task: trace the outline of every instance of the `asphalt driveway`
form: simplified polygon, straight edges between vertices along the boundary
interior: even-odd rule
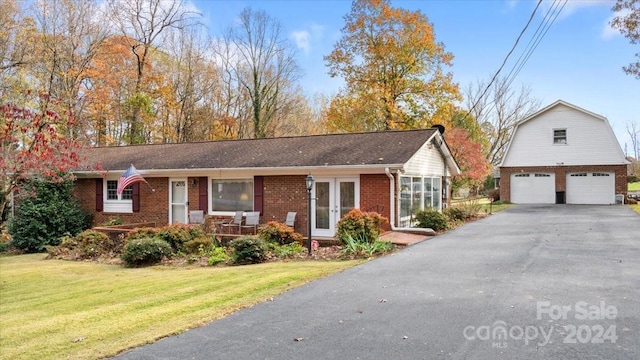
[[[624,206],[517,206],[398,252],[293,290],[275,298],[207,325],[122,354],[118,359],[640,359],[640,216]]]

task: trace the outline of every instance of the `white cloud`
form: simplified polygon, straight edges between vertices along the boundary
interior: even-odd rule
[[[558,6],[562,7],[562,11],[558,17],[558,20],[564,19],[569,17],[582,9],[600,6],[606,6],[611,8],[612,2],[608,0],[569,0],[563,5],[560,1],[557,5],[555,0],[546,0],[542,2],[540,10],[543,17],[552,6]]]
[[[305,54],[309,54],[312,47],[312,43],[322,39],[324,31],[324,25],[312,24],[306,29],[294,31],[290,34],[290,38],[294,41],[297,47],[302,50]]]
[[[621,36],[621,33],[617,30],[613,28],[610,24],[614,17],[618,16],[622,16],[623,17],[629,14],[631,10],[623,10],[625,11],[615,13],[609,17],[603,26],[601,34],[601,38],[607,40],[613,38],[617,36]]]
[[[299,31],[293,31],[290,36],[294,41],[296,45],[298,48],[303,50],[305,54],[308,54],[310,50],[310,35],[309,31],[305,30],[301,30]]]

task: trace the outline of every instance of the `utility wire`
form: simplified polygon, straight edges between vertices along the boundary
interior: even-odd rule
[[[507,87],[509,87],[531,56],[547,33],[550,28],[556,20],[566,4],[567,4],[568,0],[564,0],[561,6],[559,5],[555,6],[555,10],[552,6],[546,14],[549,15],[550,21],[544,21],[540,25],[544,24],[542,32],[539,33],[537,37],[534,41],[534,45],[530,48],[526,54],[524,60],[520,64],[510,80],[509,79],[507,83]],[[507,77],[507,80],[511,74],[511,71]],[[548,18],[545,16],[545,20]],[[515,69],[515,65],[512,71]]]
[[[521,38],[524,34],[528,27],[532,21],[538,9],[542,2],[542,0],[538,0],[538,2],[531,15],[528,21],[518,36],[514,44],[504,59],[501,65],[496,72],[492,78],[489,83],[481,94],[476,100],[473,105],[468,111],[465,115],[463,119],[465,119],[475,108],[494,82],[506,63],[508,59],[513,52],[517,46]]]

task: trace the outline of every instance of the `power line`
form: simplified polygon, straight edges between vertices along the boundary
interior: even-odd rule
[[[524,58],[519,66],[517,61],[516,63],[507,77],[508,79],[515,70],[515,72],[509,81],[507,81],[506,87],[510,86],[538,46],[550,28],[556,20],[566,4],[569,0],[565,0],[560,7],[558,0],[557,5],[555,0],[553,5],[551,6],[540,25],[534,34],[529,44],[533,41],[533,46],[525,54],[523,51]],[[542,28],[542,31],[538,31]]]
[[[538,9],[542,2],[542,0],[538,0],[538,2],[525,26],[521,31],[516,40],[514,44],[504,59],[501,65],[496,72],[489,83],[484,90],[481,95],[477,98],[472,107],[468,111],[465,115],[463,119],[465,119],[475,108],[484,95],[485,95],[503,68],[507,61],[510,56],[513,52],[517,46],[521,38],[524,34],[528,27],[532,21]]]

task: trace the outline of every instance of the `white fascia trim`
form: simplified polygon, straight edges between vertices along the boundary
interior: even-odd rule
[[[178,174],[183,177],[188,176],[211,176],[212,173],[219,172],[251,172],[261,174],[269,173],[287,175],[305,175],[311,173],[332,173],[338,171],[351,171],[354,173],[360,173],[366,170],[370,173],[375,173],[377,172],[384,173],[385,169],[389,167],[396,168],[401,167],[405,164],[383,164],[379,165],[348,165],[326,166],[302,167],[261,167],[239,168],[209,168],[187,169],[138,169],[138,171],[143,177],[155,175],[165,176]],[[109,175],[116,174],[121,175],[124,171],[119,170],[115,171],[108,171],[103,170],[99,171],[77,171],[73,173],[77,176],[85,178],[100,176],[105,173]]]

